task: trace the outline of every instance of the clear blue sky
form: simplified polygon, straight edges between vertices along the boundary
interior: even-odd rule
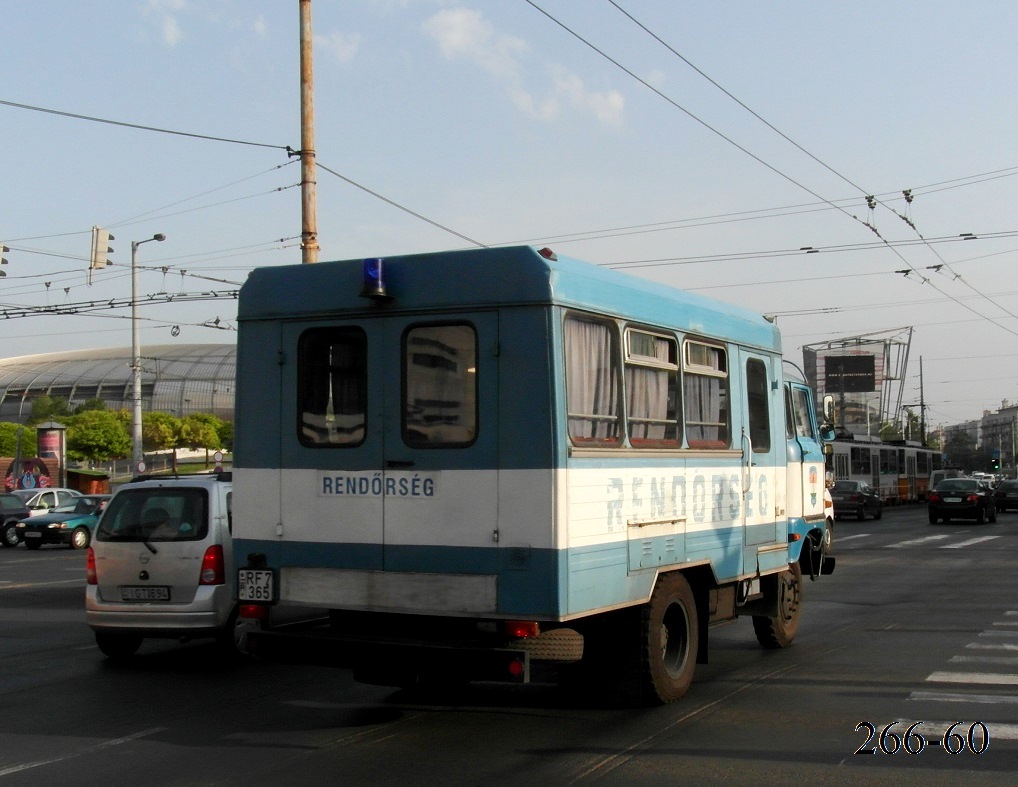
[[[460,3],[437,0],[313,0],[317,161],[361,186],[318,171],[318,221],[322,260],[404,253],[522,241],[601,264],[656,262],[626,266],[632,273],[778,315],[788,357],[801,362],[801,346],[851,335],[914,327],[904,401],[918,401],[918,360],[922,356],[930,423],[957,423],[1018,398],[1014,348],[1018,347],[1016,80],[1013,58],[1018,5],[1010,0],[733,3],[632,0],[549,0]],[[4,22],[0,101],[0,240],[11,247],[0,290],[2,309],[124,299],[130,294],[130,243],[163,232],[168,240],[139,247],[142,294],[233,292],[253,267],[300,262],[299,166],[282,148],[300,148],[297,0],[36,0],[0,0]],[[46,315],[0,321],[2,356],[130,344],[129,309],[111,309],[101,317]],[[233,341],[236,334],[201,325],[235,326],[236,301],[219,299],[143,307],[142,343]],[[113,231],[113,265],[86,281],[92,225]],[[10,103],[253,144],[238,144],[153,132],[15,107]],[[385,201],[427,217],[447,232]]]

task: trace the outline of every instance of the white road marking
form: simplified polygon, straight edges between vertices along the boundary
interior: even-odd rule
[[[889,545],[889,548],[897,548],[921,545],[931,542],[949,538],[950,534],[939,534],[937,535],[933,535]]]
[[[866,533],[859,533],[861,534],[856,534],[844,536],[839,534],[836,537],[837,542],[840,543],[854,539],[868,537],[872,534]]]
[[[936,671],[926,678],[926,682],[937,682],[967,684],[1002,685],[1018,685],[1018,674],[994,673],[961,673],[942,671]]]
[[[949,549],[956,549],[971,546],[980,543],[996,539],[1001,536],[992,535],[990,536],[984,536],[967,540],[965,541],[952,544],[944,545],[940,548]]]
[[[985,650],[1018,651],[1018,644],[1002,643],[970,643],[966,645],[966,649]]]
[[[119,738],[83,746],[80,750],[42,760],[10,766],[6,768],[0,769],[0,777],[34,768],[59,762],[85,755],[92,755],[97,749],[110,747],[152,735],[167,729],[163,727],[156,727]]]
[[[1001,656],[979,655],[969,656],[957,655],[948,660],[952,663],[973,663],[992,664],[1000,666],[1018,666],[1018,656]]]
[[[976,694],[917,691],[910,694],[909,699],[915,701],[950,702],[977,704],[1002,704],[1013,705],[1018,704],[1018,696]]]

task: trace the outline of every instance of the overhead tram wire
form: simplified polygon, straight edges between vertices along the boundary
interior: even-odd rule
[[[925,276],[908,260],[886,241],[875,226],[837,205],[764,160],[720,131],[668,96],[539,6],[532,0],[523,0],[529,5],[570,35],[598,54],[691,119],[782,178],[818,199],[824,202],[871,231],[886,244],[888,249],[916,274],[922,281],[964,308],[978,315],[983,319],[1013,335],[1018,336],[1018,331],[1010,329],[993,318],[984,315],[968,305],[963,303],[935,285],[929,277]]]
[[[641,29],[725,95],[791,145],[815,162],[860,192],[866,199],[870,205],[879,204],[906,223],[941,262],[941,266],[930,266],[938,270],[948,265],[947,261],[928,243],[913,221],[857,184],[808,150],[775,126],[721,85],[622,7],[614,0],[607,1]],[[1018,319],[1017,315],[975,288],[959,275],[954,273],[956,279],[1009,316]],[[910,189],[901,191],[909,205],[915,197]],[[864,222],[878,237],[883,238],[873,225],[868,222]],[[920,278],[925,278],[912,264],[906,261],[909,266]],[[897,255],[904,261],[904,257]]]
[[[77,119],[140,130],[212,141],[290,151],[290,146],[249,141],[215,136],[175,130],[133,123],[102,118],[41,107],[18,103],[0,99],[0,105]]]
[[[327,172],[360,190],[402,211],[435,227],[451,234],[469,243],[482,248],[490,248],[487,244],[482,243],[422,215],[380,194],[324,165],[316,159],[316,167]]]

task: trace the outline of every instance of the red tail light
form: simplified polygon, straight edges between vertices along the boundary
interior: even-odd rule
[[[199,585],[221,585],[225,583],[225,564],[222,546],[219,544],[208,547],[203,557]]]
[[[516,639],[522,638],[535,637],[540,634],[540,628],[538,623],[534,621],[527,621],[509,620],[504,622],[504,631],[508,637]]]
[[[862,496],[854,494],[850,496],[850,501],[853,502],[861,502],[861,497]]]
[[[941,499],[939,495],[935,493],[930,493],[928,497],[928,501],[931,502],[940,502]]]
[[[87,585],[98,585],[95,556],[93,548],[89,547],[87,551],[86,576]]]
[[[978,495],[974,494],[971,494],[967,496],[967,501],[973,503],[977,502],[981,499]]]

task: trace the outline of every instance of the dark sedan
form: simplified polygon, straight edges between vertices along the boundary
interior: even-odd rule
[[[867,514],[872,515],[874,519],[880,519],[882,515],[882,498],[868,483],[860,481],[841,480],[836,482],[831,490],[835,517],[839,518],[850,514],[863,521]]]
[[[1011,509],[1018,509],[1018,480],[1006,480],[1001,482],[994,490],[996,509],[999,513]]]
[[[936,524],[941,518],[945,523],[954,518],[974,519],[978,524],[987,521],[992,523],[996,521],[996,506],[993,490],[977,479],[961,478],[942,480],[928,497],[929,523]]]
[[[83,549],[89,546],[99,516],[111,495],[90,495],[77,498],[73,502],[55,508],[49,513],[25,519],[17,523],[16,528],[20,539],[30,549],[38,549],[42,544],[51,543],[66,544],[74,548]]]

